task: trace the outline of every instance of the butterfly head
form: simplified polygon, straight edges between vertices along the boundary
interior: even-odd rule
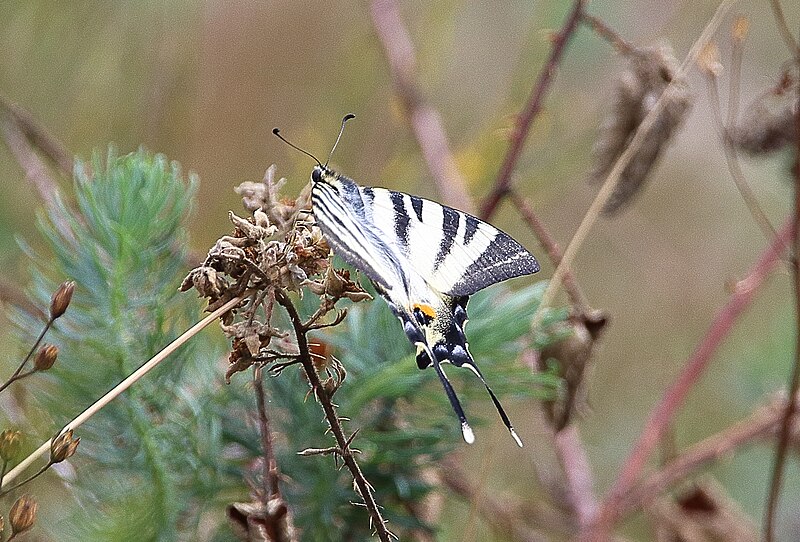
[[[338,174],[327,166],[318,164],[314,167],[312,171],[311,178],[313,184],[322,183],[332,184],[338,176]]]

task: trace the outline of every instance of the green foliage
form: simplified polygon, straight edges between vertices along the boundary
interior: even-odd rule
[[[199,312],[198,302],[186,296],[177,296],[178,278],[185,267],[186,232],[184,227],[196,181],[184,182],[177,164],[141,151],[119,158],[112,149],[104,160],[95,155],[90,167],[80,162],[75,169],[74,208],[61,199],[50,215],[40,217],[39,225],[53,255],[44,256],[28,251],[34,263],[32,297],[45,307],[56,284],[68,277],[78,283],[72,305],[48,339],[61,347],[59,363],[42,378],[32,394],[51,419],[42,436],[48,436],[137,368],[182,331]],[[89,506],[76,513],[65,533],[79,540],[172,540],[194,506],[208,506],[218,495],[225,472],[216,464],[221,445],[203,447],[202,440],[219,421],[203,412],[220,383],[211,369],[222,351],[206,338],[205,344],[186,347],[78,429],[82,442],[76,457],[78,494]],[[20,319],[21,329],[36,330],[40,324]],[[238,483],[241,479],[233,476],[228,483]]]
[[[67,278],[78,282],[73,304],[49,340],[62,348],[58,364],[40,382],[33,395],[52,420],[42,432],[47,437],[163,347],[200,315],[200,308],[191,295],[175,295],[185,268],[186,220],[195,181],[184,182],[177,165],[143,151],[120,157],[111,151],[104,161],[96,156],[90,168],[80,163],[76,168],[75,209],[60,200],[54,212],[38,221],[53,256],[47,258],[27,249],[33,261],[33,296],[44,307],[56,284]],[[229,387],[222,383],[220,332],[202,334],[77,431],[83,440],[75,458],[77,495],[83,505],[58,532],[61,540],[156,540],[195,539],[210,523],[218,527],[213,540],[233,540],[224,523],[224,506],[249,499],[250,486],[261,485],[256,459],[262,458],[252,390],[245,375],[237,375]],[[360,465],[393,529],[401,536],[410,528],[424,527],[409,513],[407,504],[419,502],[431,489],[420,473],[447,453],[463,445],[458,424],[434,372],[417,370],[414,354],[396,319],[382,301],[350,306],[344,325],[316,333],[315,338],[332,346],[348,375],[334,397],[348,431],[360,430],[353,443]],[[308,448],[324,448],[333,445],[320,407],[308,394],[308,385],[299,368],[290,367],[277,377],[265,377],[279,467],[286,480],[282,488],[304,540],[366,540],[371,532],[366,512],[351,503],[359,501],[348,470],[340,469],[333,456],[299,456],[296,452]],[[514,292],[500,285],[473,297],[468,332],[474,357],[500,398],[550,397],[559,382],[551,375],[533,375],[516,361],[544,287],[541,283]],[[471,404],[490,403],[482,385],[469,370],[447,368],[469,413]],[[299,304],[308,315],[319,298],[307,294]],[[549,311],[547,324],[565,319],[564,311]],[[18,322],[25,331],[39,328],[21,315]]]

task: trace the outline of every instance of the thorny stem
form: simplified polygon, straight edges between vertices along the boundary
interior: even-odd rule
[[[718,312],[705,335],[688,360],[677,379],[665,392],[657,406],[652,410],[639,438],[623,465],[617,478],[600,507],[592,526],[584,531],[582,540],[604,540],[608,532],[619,518],[620,512],[619,504],[631,490],[644,467],[649,456],[660,440],[665,430],[690,391],[706,370],[713,358],[715,352],[754,297],[757,290],[763,284],[780,261],[785,247],[794,234],[794,218],[790,218],[781,228],[773,241],[762,253],[758,260],[751,268],[747,277],[731,296],[727,304]]]
[[[280,498],[281,494],[279,484],[279,472],[272,443],[272,436],[270,428],[269,420],[266,409],[265,392],[262,377],[262,368],[257,363],[254,367],[253,381],[256,394],[256,399],[261,441],[263,455],[264,455],[262,475],[264,487],[264,496],[265,502],[272,498]]]
[[[308,330],[304,327],[301,319],[294,305],[285,293],[276,287],[275,292],[276,301],[286,310],[292,323],[299,351],[299,360],[303,367],[313,391],[323,408],[325,415],[339,448],[339,454],[351,473],[359,492],[370,515],[371,521],[378,537],[383,542],[389,542],[393,536],[387,529],[381,513],[372,493],[372,488],[363,475],[358,464],[355,459],[337,413],[329,395],[324,388],[311,359],[308,342],[306,334]]]
[[[795,398],[800,388],[800,263],[798,259],[800,255],[800,92],[798,92],[798,105],[795,115],[795,127],[796,139],[795,158],[793,166],[795,196],[794,201],[794,240],[792,264],[792,272],[795,297],[795,328],[796,340],[794,358],[789,384],[789,398],[783,415],[780,433],[775,453],[775,457],[765,515],[764,533],[766,542],[774,541],[775,517],[781,488],[783,472],[789,443],[792,424],[796,409]],[[800,49],[795,49],[795,62],[800,70]]]
[[[512,174],[520,157],[533,121],[539,114],[567,45],[577,29],[587,0],[576,0],[563,26],[553,37],[551,51],[548,59],[538,77],[525,107],[517,117],[509,148],[500,169],[492,191],[481,205],[480,216],[485,220],[489,219],[494,213],[501,200],[507,195],[512,182]]]
[[[382,45],[388,61],[396,93],[402,102],[416,138],[428,167],[435,179],[438,191],[447,204],[472,213],[474,204],[467,191],[465,181],[459,171],[452,153],[440,114],[434,107],[424,101],[415,83],[415,50],[408,31],[404,24],[395,0],[373,0],[370,9],[373,25]]]

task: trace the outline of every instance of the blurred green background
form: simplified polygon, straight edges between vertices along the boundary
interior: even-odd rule
[[[366,2],[249,1],[241,2],[143,1],[133,2],[0,1],[0,93],[29,110],[76,155],[85,157],[113,142],[123,154],[142,146],[164,154],[199,175],[201,183],[191,225],[191,249],[201,253],[230,228],[226,211],[242,208],[232,188],[244,180],[259,180],[271,162],[289,179],[288,195],[306,184],[312,162],[269,134],[278,125],[289,139],[321,157],[328,153],[343,113],[355,113],[334,159],[334,166],[363,184],[384,186],[436,199],[437,194],[418,147],[393,93],[386,60],[374,31]],[[588,376],[588,406],[579,425],[592,462],[597,492],[606,491],[650,410],[679,369],[728,295],[725,282],[740,278],[766,244],[731,182],[714,128],[704,82],[695,69],[690,77],[696,100],[687,122],[633,207],[618,218],[600,221],[577,258],[575,271],[593,306],[607,310],[613,318]],[[476,200],[488,192],[506,148],[508,132],[549,50],[548,31],[560,27],[570,2],[411,2],[402,3],[402,12],[417,51],[418,84],[425,99],[440,111],[458,163]],[[514,177],[556,239],[565,247],[597,190],[586,182],[591,146],[621,63],[608,44],[583,27],[570,45],[543,111],[534,126]],[[758,295],[682,412],[676,427],[679,445],[692,443],[742,417],[784,383],[789,373],[795,327],[789,274],[784,266]],[[533,403],[508,405],[526,447],[520,450],[511,445],[498,421],[491,428],[498,440],[484,438],[463,451],[462,459],[491,489],[529,495],[538,491],[533,465],[555,464]],[[717,2],[593,1],[588,8],[633,43],[647,45],[666,38],[682,59],[717,6]],[[0,261],[6,281],[25,285],[27,262],[15,240],[18,235],[37,245],[33,220],[42,203],[8,150],[0,145]],[[787,55],[766,2],[740,3],[717,34],[723,63],[728,66],[732,15],[745,14],[751,23],[742,69],[742,106],[775,83]],[[712,469],[755,520],[760,522],[771,460],[768,447],[752,447]],[[792,206],[788,154],[765,159],[743,159],[744,172],[773,224],[780,225]],[[800,474],[794,461],[790,465],[779,519],[785,534],[800,531]],[[505,205],[493,220],[542,257],[544,278],[553,270],[513,210]],[[463,540],[465,509],[454,505],[445,530],[451,540]],[[800,5],[784,2],[788,21],[800,19]],[[2,356],[18,357],[19,347],[4,339]]]

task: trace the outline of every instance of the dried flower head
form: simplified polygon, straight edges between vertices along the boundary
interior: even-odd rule
[[[760,95],[750,104],[742,118],[734,129],[732,135],[732,141],[740,149],[752,155],[760,155],[772,153],[792,144],[798,137],[795,119],[798,105],[798,93],[800,93],[800,80],[794,78],[787,73],[776,86]]]
[[[51,299],[50,310],[50,318],[54,320],[63,315],[67,309],[71,301],[75,287],[75,283],[72,281],[67,281],[62,283],[53,295]]]
[[[43,344],[38,350],[34,359],[34,369],[37,371],[48,371],[56,362],[59,350],[57,346],[50,344]]]
[[[4,462],[13,461],[18,455],[21,448],[22,440],[22,433],[16,430],[6,429],[0,433],[0,457]]]
[[[697,59],[697,63],[701,70],[713,78],[719,77],[723,71],[723,67],[720,61],[719,50],[716,42],[710,40],[702,49]]]
[[[354,302],[369,299],[370,295],[349,277],[349,272],[334,270],[330,264],[330,249],[310,212],[310,185],[306,186],[296,200],[284,199],[278,194],[286,179],[275,180],[275,166],[270,166],[262,183],[245,182],[236,189],[243,198],[244,205],[253,214],[246,218],[228,213],[234,227],[233,234],[221,237],[210,250],[203,264],[190,272],[181,285],[181,292],[193,288],[209,300],[209,311],[246,292],[250,298],[227,315],[222,324],[223,332],[233,341],[226,378],[257,363],[264,364],[274,363],[272,371],[276,372],[296,361],[297,347],[288,340],[289,333],[271,326],[272,310],[278,291],[309,292],[320,297],[320,305],[308,325],[335,325],[345,316],[341,310],[331,324],[313,324],[332,310],[339,299],[346,298]]]
[[[16,536],[29,530],[35,523],[38,506],[37,502],[33,498],[28,495],[23,495],[15,501],[9,513],[9,521],[12,531],[12,536]]]
[[[75,454],[81,438],[73,438],[73,430],[70,429],[58,435],[52,442],[50,448],[50,458],[52,463],[58,463],[62,462]]]
[[[735,40],[740,41],[745,40],[749,32],[749,19],[744,16],[737,16],[732,26],[732,35]]]
[[[611,111],[601,125],[593,151],[594,161],[590,175],[593,181],[603,181],[627,146],[641,123],[671,84],[669,92],[664,98],[666,102],[648,136],[622,173],[612,194],[604,208],[605,214],[614,214],[628,204],[643,185],[656,162],[676,133],[692,103],[692,97],[686,79],[676,79],[679,65],[669,45],[655,47],[637,48],[626,53],[627,66],[619,78],[615,91]]]

